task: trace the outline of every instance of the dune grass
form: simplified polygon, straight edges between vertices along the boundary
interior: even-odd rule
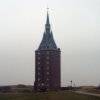
[[[72,92],[68,92],[70,91],[66,92],[54,92],[40,93],[1,93],[0,96],[0,100],[100,100],[100,97],[92,96],[85,95]]]

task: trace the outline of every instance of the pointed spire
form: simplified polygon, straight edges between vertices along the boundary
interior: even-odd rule
[[[45,30],[42,40],[38,49],[39,50],[58,50],[58,49],[54,40],[52,31],[50,25],[49,19],[49,15],[48,10],[50,8],[47,8],[47,18],[45,26]]]
[[[50,24],[49,21],[49,13],[48,12],[49,8],[47,8],[47,19],[46,24]]]
[[[50,25],[49,16],[48,9],[50,8],[47,8],[47,18],[45,26],[46,35],[47,33],[49,36],[50,32]]]

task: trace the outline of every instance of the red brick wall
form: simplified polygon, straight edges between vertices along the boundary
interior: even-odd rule
[[[40,51],[36,51],[35,54],[35,89],[38,90],[39,90],[43,87],[44,87],[48,90],[59,90],[59,89],[61,85],[61,80],[60,65],[61,65],[60,62],[60,57],[61,59],[60,55],[60,51],[58,50],[42,50]]]

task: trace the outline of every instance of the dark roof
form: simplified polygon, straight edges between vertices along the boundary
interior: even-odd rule
[[[47,49],[52,50],[57,50],[58,49],[54,40],[52,32],[50,27],[49,16],[48,11],[47,13],[47,18],[45,26],[45,32],[44,32],[42,40],[39,46],[38,50],[49,50]]]

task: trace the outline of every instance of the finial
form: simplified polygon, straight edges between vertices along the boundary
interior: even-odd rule
[[[46,24],[50,24],[49,21],[49,11],[48,13],[49,8],[47,6],[47,19]]]
[[[48,13],[49,9],[47,6],[47,11]]]

